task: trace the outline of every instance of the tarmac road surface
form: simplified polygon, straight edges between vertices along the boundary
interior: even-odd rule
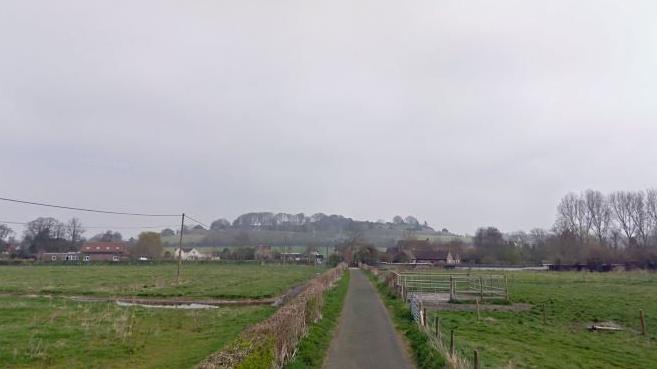
[[[358,269],[351,269],[350,282],[338,329],[333,339],[324,365],[324,369],[410,369],[414,367],[391,321],[387,310],[381,301],[377,292],[364,273]]]

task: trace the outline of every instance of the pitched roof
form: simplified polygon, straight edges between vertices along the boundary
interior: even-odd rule
[[[105,254],[109,253],[114,254],[123,254],[127,253],[127,247],[125,243],[119,242],[90,242],[84,244],[80,249],[81,252],[96,254]]]
[[[414,255],[415,259],[426,260],[446,260],[448,256],[449,252],[446,250],[418,249],[420,250],[415,250]]]

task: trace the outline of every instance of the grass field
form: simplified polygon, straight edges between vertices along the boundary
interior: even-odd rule
[[[244,328],[268,317],[275,309],[269,306],[245,306],[195,310],[151,308],[135,306],[128,307],[106,302],[77,302],[67,297],[71,295],[108,296],[141,296],[167,298],[182,296],[193,298],[260,298],[278,295],[293,286],[310,279],[324,269],[310,266],[190,264],[184,266],[182,284],[175,285],[175,264],[154,265],[20,266],[0,266],[0,368],[172,368],[193,368],[203,359],[234,339]]]
[[[34,298],[11,296],[0,296],[0,368],[64,368],[68,369],[87,368],[192,368],[205,357],[236,337],[245,327],[265,318],[273,311],[272,307],[254,306],[200,310],[160,309],[136,307],[123,307],[110,303],[77,303],[61,298]]]
[[[276,296],[295,284],[305,282],[324,269],[312,266],[294,265],[238,265],[216,264],[184,264],[182,271],[181,285],[175,284],[176,264],[139,265],[21,266],[0,266],[0,293],[67,295],[112,296],[215,298],[264,298]]]
[[[510,290],[513,301],[535,305],[531,310],[522,312],[482,312],[480,321],[476,321],[476,314],[471,312],[439,312],[439,318],[444,336],[448,336],[451,329],[455,330],[457,350],[465,357],[471,358],[474,349],[480,349],[483,368],[657,368],[657,274],[633,273],[510,273]],[[609,322],[613,322],[625,329],[621,332],[591,332],[586,329],[594,322]],[[648,332],[647,336],[640,336],[639,308],[645,311]],[[546,325],[543,321],[543,304],[546,308]]]

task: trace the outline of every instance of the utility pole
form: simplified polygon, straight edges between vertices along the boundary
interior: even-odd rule
[[[181,257],[182,247],[183,235],[184,227],[185,215],[183,212],[182,216],[180,233],[179,244],[178,260],[177,267],[176,283],[179,284],[180,273],[181,265]]]

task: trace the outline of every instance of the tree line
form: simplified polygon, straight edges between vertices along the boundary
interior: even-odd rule
[[[10,245],[19,247],[14,251],[13,257],[33,257],[42,252],[63,252],[78,251],[84,242],[124,242],[121,232],[109,230],[96,234],[87,239],[83,236],[87,231],[80,220],[74,217],[64,222],[52,217],[40,217],[25,224],[21,241],[17,240],[15,231],[6,224],[0,224],[0,252],[8,250]],[[160,234],[155,232],[141,232],[137,239],[131,238],[125,241],[128,245],[131,256],[137,257],[144,256],[150,259],[160,259],[162,252],[162,244]]]
[[[640,267],[648,266],[653,268],[657,266],[657,189],[650,189],[643,191],[617,191],[607,194],[594,190],[567,194],[558,203],[555,221],[551,230],[537,228],[528,232],[517,232],[504,235],[495,227],[480,228],[476,233],[473,242],[474,248],[464,249],[464,258],[477,263],[507,263],[512,264],[525,263],[588,264],[621,263],[630,264]]]

